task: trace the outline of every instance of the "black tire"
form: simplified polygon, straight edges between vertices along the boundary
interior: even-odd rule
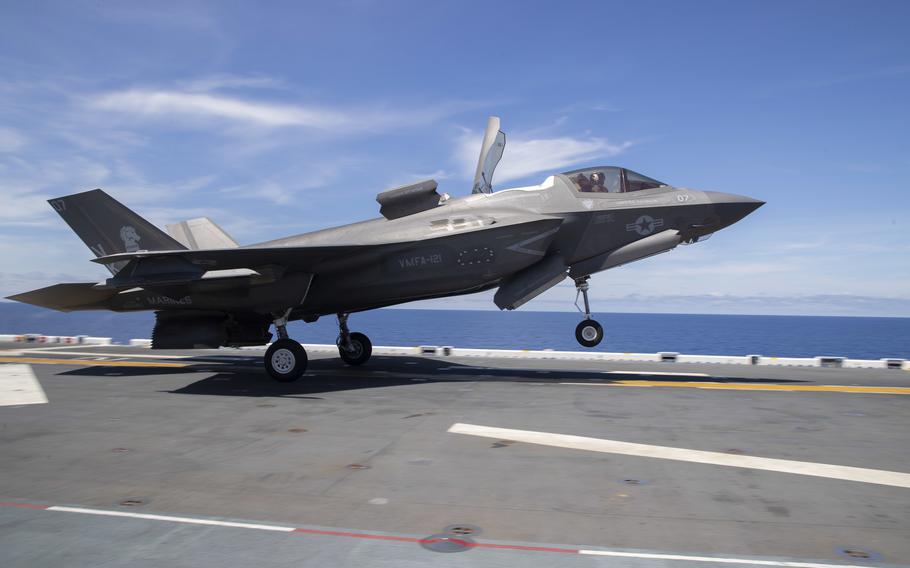
[[[279,339],[272,344],[265,353],[264,360],[265,367],[269,375],[278,382],[287,383],[295,381],[303,375],[307,368],[308,358],[305,350],[300,343],[291,339]]]
[[[604,336],[604,331],[602,326],[596,321],[592,319],[586,319],[579,323],[575,331],[575,335],[577,340],[582,346],[590,348],[597,346],[602,340]]]
[[[370,340],[364,333],[354,332],[350,334],[350,344],[354,347],[353,351],[344,350],[339,344],[339,354],[342,360],[347,364],[353,366],[358,366],[367,362],[371,356],[372,350],[372,344]]]

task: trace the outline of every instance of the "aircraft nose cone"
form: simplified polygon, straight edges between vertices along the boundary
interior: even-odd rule
[[[718,192],[704,192],[714,205],[715,214],[719,217],[724,226],[729,225],[740,220],[760,207],[766,202],[741,195]]]

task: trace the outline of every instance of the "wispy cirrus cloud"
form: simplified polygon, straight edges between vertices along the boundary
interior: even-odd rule
[[[549,173],[566,169],[582,164],[594,165],[607,158],[622,154],[635,144],[631,141],[615,142],[603,137],[591,137],[585,138],[565,136],[543,137],[541,132],[532,137],[519,135],[510,137],[507,132],[506,147],[502,160],[494,175],[494,182],[501,183],[544,172]],[[456,141],[454,156],[463,171],[473,173],[476,166],[482,136],[477,132],[465,129]]]
[[[224,93],[222,89],[245,87],[267,88],[276,87],[278,83],[266,77],[214,76],[183,84],[180,88],[149,88],[137,87],[102,93],[86,98],[86,106],[94,110],[118,114],[126,118],[167,121],[176,117],[189,120],[189,124],[207,126],[212,121],[258,127],[263,129],[296,128],[344,133],[357,132],[384,131],[430,124],[458,113],[478,107],[482,103],[467,101],[447,101],[409,108],[384,105],[346,107],[314,104],[290,103],[262,98],[246,98]]]
[[[129,89],[105,94],[92,100],[89,104],[95,109],[117,112],[140,118],[168,118],[177,115],[187,117],[210,118],[249,123],[265,127],[284,127],[295,126],[319,129],[329,129],[350,125],[351,118],[343,113],[323,108],[267,102],[250,101],[228,96],[208,93],[142,89]]]

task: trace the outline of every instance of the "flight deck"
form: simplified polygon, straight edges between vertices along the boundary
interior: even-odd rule
[[[311,361],[305,375],[295,383],[274,383],[261,368],[261,349],[151,350],[139,346],[0,344],[0,419],[3,454],[0,480],[0,565],[12,566],[417,566],[605,566],[615,567],[788,566],[792,568],[910,565],[910,372],[884,360],[878,368],[852,368],[835,358],[811,366],[681,362],[626,360],[419,348],[377,349],[367,366],[347,368],[330,349],[307,346]]]

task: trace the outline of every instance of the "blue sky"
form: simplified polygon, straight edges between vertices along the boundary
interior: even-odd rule
[[[244,244],[378,216],[375,194],[392,186],[430,176],[450,195],[468,194],[482,128],[489,113],[500,115],[509,139],[493,188],[539,183],[550,172],[597,164],[621,164],[674,185],[746,194],[769,202],[752,216],[706,242],[596,276],[591,294],[597,310],[874,315],[910,315],[910,41],[906,32],[910,9],[908,2],[349,2],[173,2],[2,2],[0,22],[0,294],[5,295],[61,281],[91,281],[105,277],[87,250],[45,203],[45,199],[99,186],[158,224],[207,214]],[[573,309],[574,289],[568,283],[547,293],[525,309]],[[488,294],[423,304],[438,307],[493,307]]]

